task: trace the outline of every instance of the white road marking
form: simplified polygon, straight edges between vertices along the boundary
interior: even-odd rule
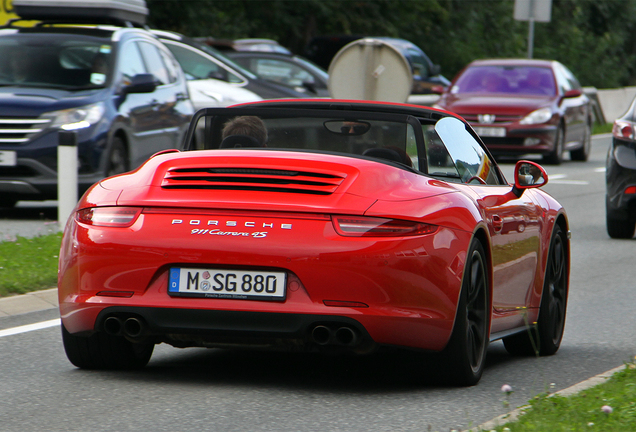
[[[579,185],[588,185],[589,183],[588,181],[574,180],[563,180],[557,179],[553,181],[552,182],[552,178],[549,178],[549,182],[547,183],[560,184]]]
[[[61,318],[51,320],[22,326],[6,329],[4,330],[0,330],[0,338],[2,337],[14,335],[28,332],[62,325],[61,324]]]

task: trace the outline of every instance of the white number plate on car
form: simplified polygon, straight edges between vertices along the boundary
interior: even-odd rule
[[[506,129],[501,127],[474,127],[475,132],[480,136],[489,137],[506,137]]]
[[[16,152],[14,151],[0,151],[0,166],[15,166],[17,165],[17,161]]]
[[[191,268],[171,268],[170,272],[168,294],[178,296],[186,296],[212,298],[243,299],[274,300],[284,300],[286,292],[286,272],[226,270]]]

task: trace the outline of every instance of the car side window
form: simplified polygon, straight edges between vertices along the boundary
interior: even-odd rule
[[[559,64],[559,66],[565,78],[569,84],[572,89],[580,89],[581,87],[580,83],[578,81],[574,75],[568,68],[561,64]]]
[[[407,54],[411,64],[413,71],[413,75],[423,77],[427,77],[431,74],[428,67],[428,63],[421,53],[414,49],[407,49]]]
[[[127,42],[122,48],[122,53],[119,60],[120,70],[123,75],[125,80],[130,81],[135,75],[140,74],[147,73],[140,51],[136,42]]]
[[[165,44],[175,57],[184,71],[188,80],[195,80],[212,78],[233,83],[239,83],[245,81],[232,73],[215,62],[200,54],[191,48],[173,43],[165,42]]]
[[[555,68],[555,73],[558,85],[561,92],[562,93],[564,93],[568,91],[573,89],[571,82],[567,79],[564,72],[562,68],[557,64]]]
[[[457,182],[461,179],[454,162],[441,139],[435,130],[434,125],[424,124],[422,127],[426,151],[427,173],[432,176],[443,177],[446,181]]]
[[[302,86],[305,82],[310,83],[314,83],[314,77],[306,71],[299,67],[289,62],[271,59],[253,59],[251,66],[251,70],[263,78],[282,83],[291,86]]]
[[[170,83],[170,79],[169,74],[165,66],[157,47],[150,43],[143,41],[138,43],[143,57],[148,69],[157,79],[160,83],[160,85],[165,85]]]
[[[455,168],[455,171],[463,183],[468,183],[496,185],[500,184],[499,178],[494,163],[479,143],[468,131],[462,121],[452,117],[444,117],[435,124],[434,131],[441,141],[448,154]],[[435,144],[439,145],[439,141]]]
[[[177,81],[179,76],[179,66],[175,59],[163,50],[158,50],[161,56],[167,71],[170,83],[173,83]]]

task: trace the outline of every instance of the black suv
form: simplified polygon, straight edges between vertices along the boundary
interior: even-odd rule
[[[79,194],[104,177],[129,170],[139,165],[155,152],[180,146],[194,110],[189,97],[183,71],[169,50],[150,32],[140,28],[106,25],[54,25],[43,22],[32,28],[14,26],[10,23],[0,28],[0,152],[0,207],[13,206],[17,200],[43,200],[57,198],[57,170],[57,151],[59,130],[77,130],[78,140]]]

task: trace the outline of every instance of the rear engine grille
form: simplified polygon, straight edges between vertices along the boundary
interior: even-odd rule
[[[0,145],[5,144],[21,144],[29,141],[33,135],[37,134],[46,129],[51,121],[50,119],[30,118],[0,118]]]
[[[345,176],[313,172],[267,169],[241,168],[176,168],[168,170],[161,185],[163,189],[203,189],[287,192],[322,195],[328,195],[333,193],[345,178]]]

